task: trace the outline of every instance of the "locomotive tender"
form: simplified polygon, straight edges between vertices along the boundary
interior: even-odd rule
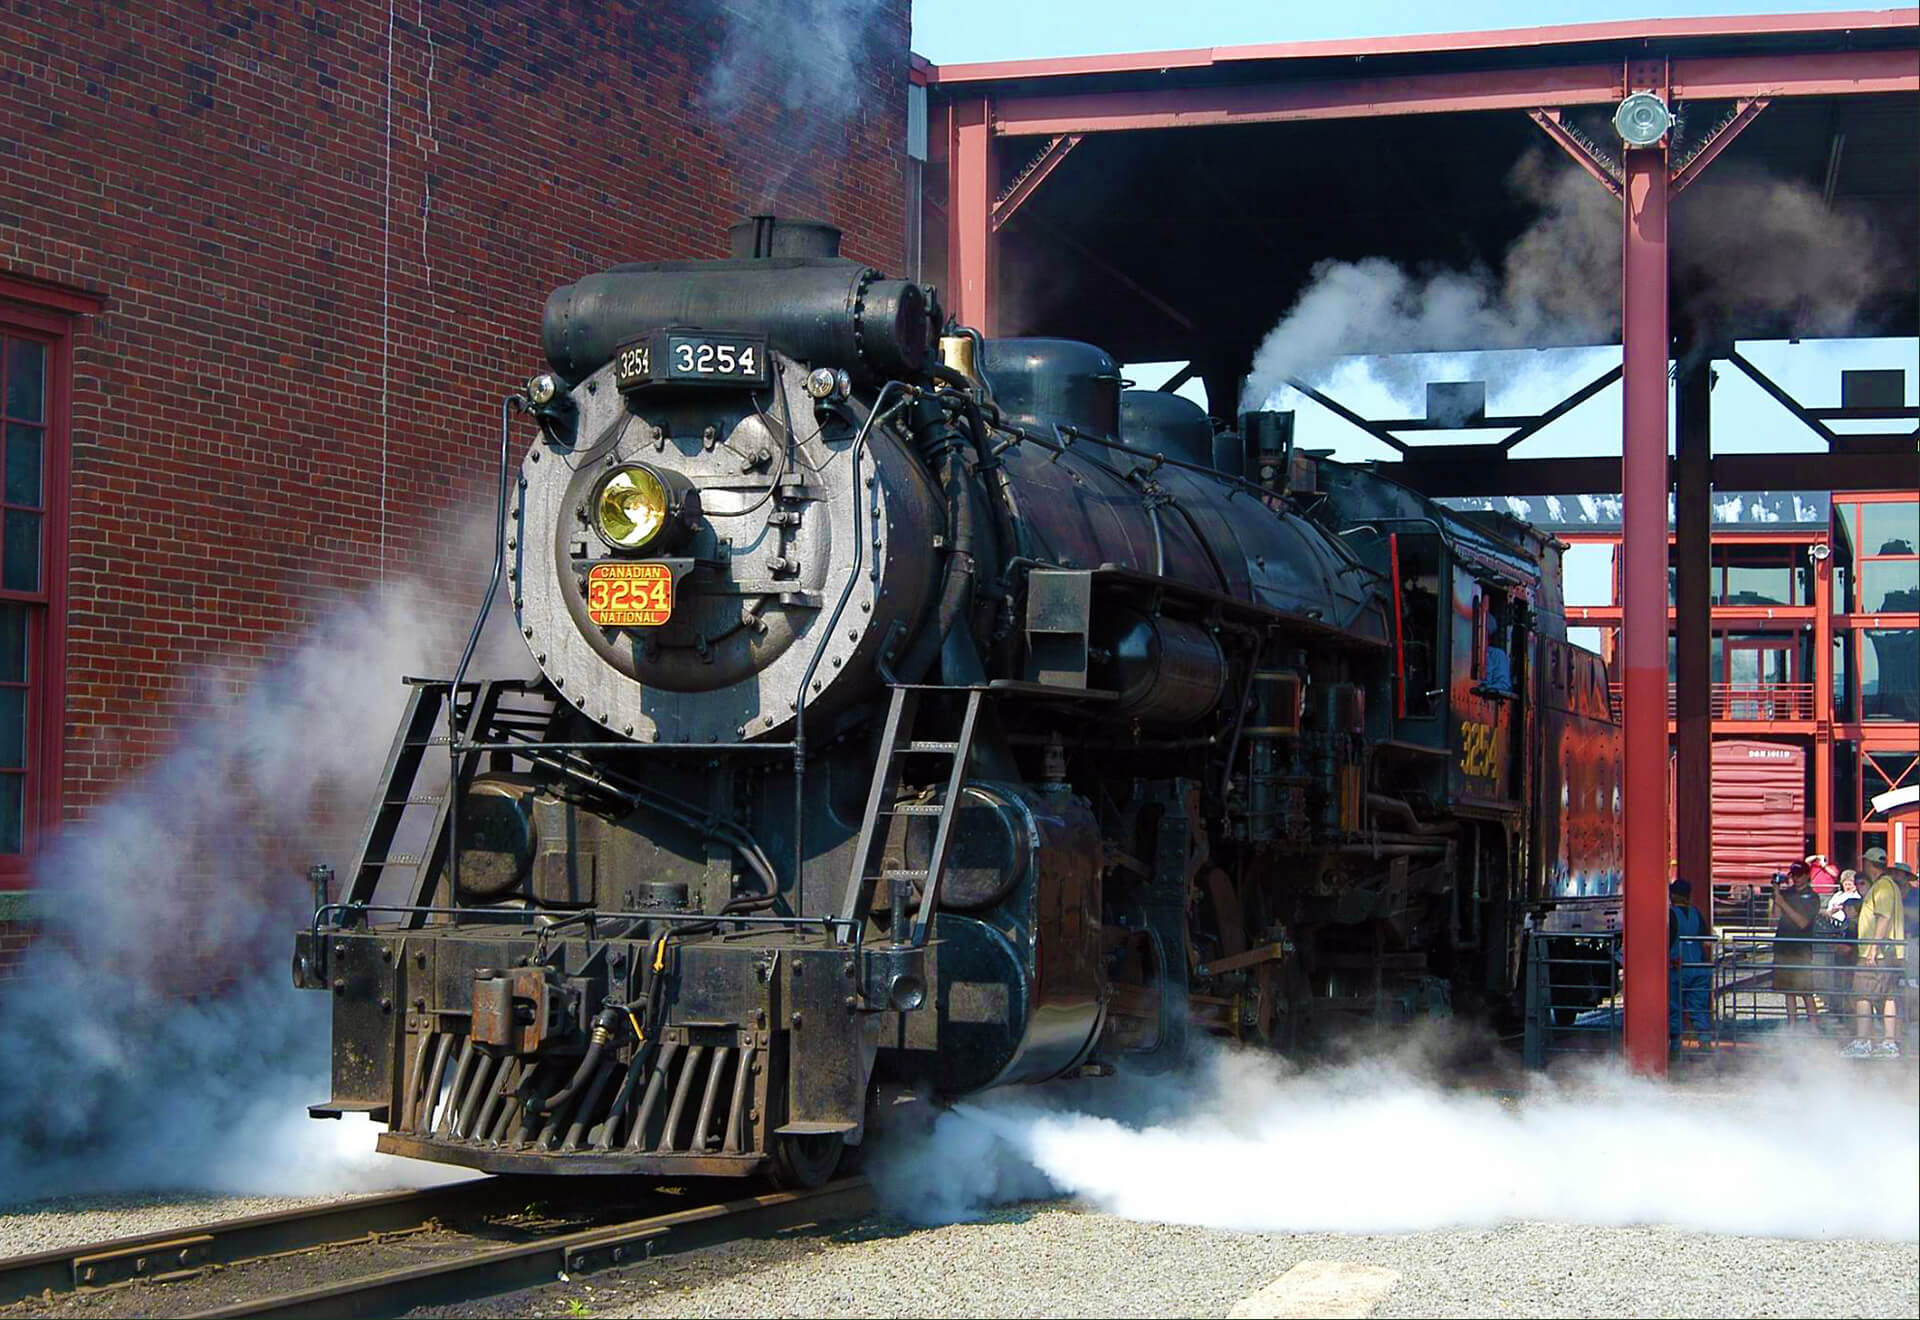
[[[1128,390],[1109,356],[1086,344],[945,333],[934,292],[840,258],[831,228],[762,219],[736,227],[733,259],[624,265],[556,291],[546,307],[547,371],[511,401],[539,425],[514,474],[503,429],[501,580],[540,679],[469,677],[414,682],[355,870],[296,940],[295,983],[334,995],[333,1096],[315,1115],[361,1110],[388,1124],[382,1151],[503,1172],[759,1173],[813,1184],[864,1136],[870,1094],[885,1083],[942,1098],[996,1085],[1176,1064],[1199,1032],[1288,1050],[1357,1023],[1504,1009],[1514,1001],[1527,927],[1576,933],[1618,923],[1618,742],[1601,659],[1566,643],[1556,543],[1509,518],[1447,511],[1378,473],[1293,452],[1290,414],[1252,413],[1225,431],[1180,397]]]

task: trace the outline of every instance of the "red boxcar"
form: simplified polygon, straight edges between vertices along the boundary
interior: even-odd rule
[[[1772,876],[1806,854],[1806,749],[1795,744],[1739,739],[1713,742],[1711,791],[1712,811],[1713,882],[1716,919],[1747,924],[1765,921]]]

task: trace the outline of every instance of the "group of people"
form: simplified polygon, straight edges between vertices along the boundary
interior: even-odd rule
[[[1843,1017],[1851,1007],[1854,1034],[1842,1050],[1849,1057],[1899,1056],[1901,1023],[1912,1015],[1911,995],[1917,960],[1906,946],[1920,934],[1920,878],[1904,863],[1889,866],[1884,848],[1868,849],[1859,868],[1836,873],[1822,856],[1795,863],[1776,880],[1773,988],[1784,994],[1789,1025],[1803,1013],[1810,1024],[1816,1019],[1816,995],[1829,1013]],[[1815,877],[1831,882],[1832,892],[1822,897]],[[1880,1026],[1877,1041],[1872,1026],[1877,1016]]]
[[[1905,863],[1889,865],[1884,848],[1869,847],[1858,870],[1837,871],[1823,856],[1796,862],[1775,877],[1772,987],[1784,996],[1789,1027],[1804,1017],[1810,1026],[1822,1015],[1844,1021],[1851,1012],[1852,1036],[1841,1051],[1847,1057],[1900,1056],[1901,1024],[1911,1025],[1915,1014],[1916,979],[1920,971],[1920,877]],[[1669,1034],[1674,1048],[1681,1046],[1684,1025],[1703,1033],[1708,1029],[1713,935],[1707,918],[1692,904],[1691,885],[1683,879],[1672,882],[1669,921]]]

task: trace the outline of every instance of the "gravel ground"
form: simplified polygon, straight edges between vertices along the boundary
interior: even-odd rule
[[[38,1253],[50,1249],[203,1224],[216,1221],[350,1200],[365,1193],[300,1196],[225,1196],[199,1192],[110,1194],[62,1196],[0,1206],[0,1258]]]
[[[1493,1229],[1371,1236],[1253,1234],[1140,1223],[1053,1202],[1005,1208],[984,1221],[916,1231],[886,1218],[707,1250],[425,1315],[621,1317],[730,1316],[1220,1316],[1303,1261],[1348,1262],[1393,1270],[1400,1277],[1370,1311],[1374,1316],[1914,1316],[1920,1313],[1920,1249],[1913,1243],[1817,1243],[1688,1233],[1666,1228],[1596,1229],[1526,1222]]]

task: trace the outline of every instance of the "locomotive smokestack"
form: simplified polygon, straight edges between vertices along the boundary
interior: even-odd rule
[[[1246,477],[1281,494],[1287,489],[1293,447],[1294,413],[1290,411],[1263,411],[1243,412],[1241,419],[1242,433],[1245,439]]]
[[[755,215],[729,228],[730,255],[736,259],[795,258],[832,259],[840,257],[841,230],[823,221],[782,219],[771,215]]]

